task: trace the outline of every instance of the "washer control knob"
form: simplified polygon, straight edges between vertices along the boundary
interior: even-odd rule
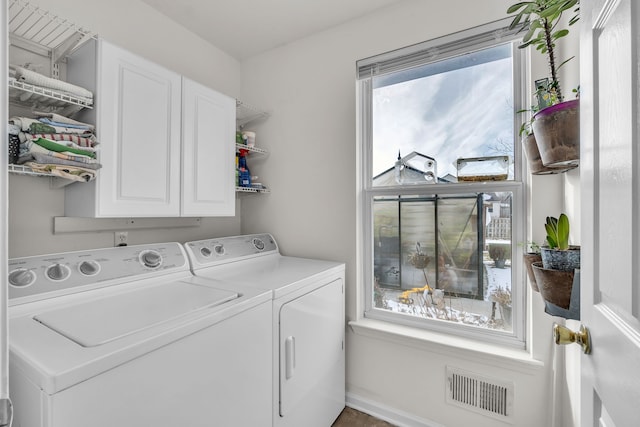
[[[21,268],[10,272],[8,279],[10,284],[15,287],[22,287],[30,285],[35,282],[36,276],[34,272],[27,269]]]
[[[160,266],[162,262],[162,256],[156,251],[151,250],[143,252],[140,256],[140,259],[143,265],[149,268],[156,268]]]
[[[86,261],[82,261],[79,266],[79,270],[83,275],[88,276],[93,276],[97,274],[100,270],[100,266],[96,261],[88,260]]]
[[[61,281],[66,279],[70,276],[71,272],[68,266],[58,263],[49,266],[46,270],[46,275],[50,280],[57,281]]]
[[[264,250],[265,246],[265,245],[264,241],[259,238],[254,238],[252,242],[255,248],[260,251]]]
[[[223,245],[221,244],[215,244],[213,250],[214,248],[214,252],[218,255],[224,255],[226,251]]]
[[[200,251],[203,256],[205,257],[209,257],[212,255],[212,251],[210,248],[206,247],[202,247]]]

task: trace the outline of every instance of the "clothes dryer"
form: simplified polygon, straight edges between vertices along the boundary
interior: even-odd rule
[[[232,289],[192,275],[183,247],[178,242],[102,249],[12,259],[9,263],[9,306],[10,385],[15,427],[210,426],[271,426],[271,356],[271,293],[257,289]]]
[[[215,283],[225,283],[238,289],[252,287],[271,292],[273,299],[273,425],[277,427],[326,427],[331,425],[345,407],[345,376],[344,335],[345,331],[344,292],[345,264],[337,262],[286,256],[282,255],[274,238],[269,234],[255,234],[187,242],[185,247],[191,262],[192,271],[196,276],[210,279]]]

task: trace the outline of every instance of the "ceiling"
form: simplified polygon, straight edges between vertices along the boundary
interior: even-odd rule
[[[242,60],[293,41],[341,24],[402,0],[180,0],[142,0],[142,1],[237,59]]]

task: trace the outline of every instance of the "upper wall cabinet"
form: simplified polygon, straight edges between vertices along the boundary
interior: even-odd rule
[[[183,77],[182,93],[182,216],[205,216],[209,215],[230,216],[235,215],[235,175],[233,161],[235,153],[235,114],[236,100],[195,82]]]
[[[99,40],[82,47],[69,58],[68,81],[95,89],[96,103],[94,110],[84,113],[86,122],[93,120],[100,131],[100,158],[103,168],[95,181],[86,185],[74,185],[66,188],[65,215],[93,217],[166,217],[235,215],[235,199],[233,195],[233,135],[235,123],[235,101],[188,80],[169,70],[103,40]]]

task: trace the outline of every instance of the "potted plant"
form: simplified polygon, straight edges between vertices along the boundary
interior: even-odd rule
[[[565,271],[572,271],[577,268],[580,268],[580,251],[578,246],[569,246],[569,240],[570,224],[567,216],[563,212],[559,218],[551,217],[546,217],[545,229],[547,233],[546,240],[548,245],[541,248],[542,261],[544,268]]]
[[[544,300],[564,309],[569,309],[574,279],[575,270],[580,268],[580,246],[569,246],[569,239],[570,224],[567,216],[563,213],[559,218],[547,217],[545,224],[547,246],[541,247],[541,254],[542,262],[534,262],[532,266],[537,285]]]
[[[556,60],[555,44],[557,40],[567,35],[570,30],[557,28],[563,13],[573,8],[576,14],[569,22],[570,26],[579,19],[579,0],[533,0],[519,2],[508,8],[507,13],[514,14],[510,29],[520,27],[525,32],[520,48],[533,46],[541,53],[547,56],[550,78],[537,81],[536,86],[540,110],[533,117],[532,126],[536,143],[543,165],[549,167],[576,167],[579,161],[579,100],[564,101],[558,76],[558,71],[569,59],[557,65]]]
[[[506,243],[489,243],[488,248],[488,252],[490,257],[494,262],[494,266],[497,268],[505,268],[506,259],[510,259],[511,251],[510,244]]]
[[[534,175],[545,175],[562,173],[575,168],[578,165],[560,166],[559,167],[545,166],[543,163],[536,139],[531,127],[533,121],[533,117],[538,110],[538,108],[532,105],[531,109],[521,110],[517,113],[530,112],[532,115],[530,119],[522,124],[520,130],[520,135],[524,153],[528,161],[529,168],[529,172]]]
[[[533,263],[537,262],[541,263],[542,262],[540,246],[535,242],[528,242],[526,246],[526,250],[523,255],[523,259],[527,270],[527,274],[533,290],[539,292],[538,286],[534,275],[533,268]]]

